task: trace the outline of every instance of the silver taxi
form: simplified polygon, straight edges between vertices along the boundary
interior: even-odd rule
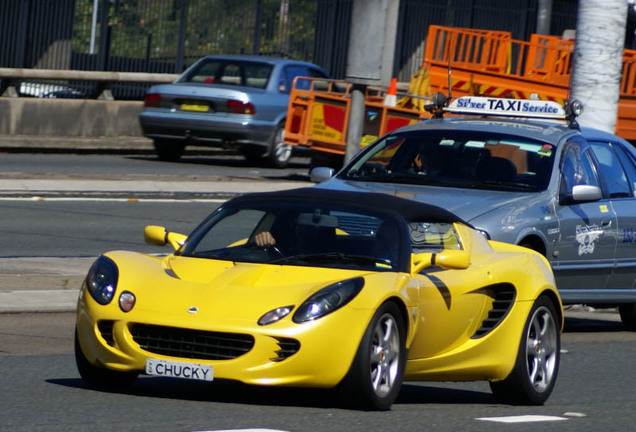
[[[363,150],[332,178],[333,171],[328,168],[315,168],[311,179],[321,183],[315,187],[342,190],[369,190],[424,201],[445,208],[458,215],[494,240],[522,245],[544,254],[551,263],[564,304],[584,304],[600,307],[618,307],[625,327],[636,332],[636,152],[630,143],[612,134],[578,126],[575,117],[582,107],[577,102],[564,106],[549,101],[466,97],[456,99],[448,107],[438,109],[433,119],[402,128],[386,135]],[[446,112],[455,113],[453,117],[443,117]]]

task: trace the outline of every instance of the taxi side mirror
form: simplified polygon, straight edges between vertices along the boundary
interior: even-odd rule
[[[144,239],[147,244],[154,245],[163,246],[167,244],[171,245],[175,251],[181,247],[187,238],[185,235],[167,231],[164,227],[160,226],[149,225],[144,228]]]
[[[323,182],[332,178],[335,172],[334,168],[326,167],[316,167],[311,170],[310,175],[310,180],[315,183],[319,183]]]
[[[433,266],[438,266],[447,269],[465,269],[469,267],[470,261],[470,254],[464,250],[455,250],[445,249],[438,253],[433,253],[429,252],[413,254],[412,257],[412,264],[411,268],[413,274],[419,273],[425,268]]]

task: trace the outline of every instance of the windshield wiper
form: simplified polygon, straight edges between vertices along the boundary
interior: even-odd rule
[[[525,183],[509,182],[495,181],[489,180],[491,181],[481,181],[473,186],[476,188],[483,188],[491,190],[504,190],[508,191],[512,190],[531,191],[536,191],[538,187]]]

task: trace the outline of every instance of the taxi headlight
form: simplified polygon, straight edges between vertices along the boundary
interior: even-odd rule
[[[320,318],[342,307],[352,300],[361,290],[364,285],[364,278],[360,277],[336,283],[322,289],[307,299],[297,310],[293,316],[292,321],[296,323],[302,323]]]
[[[118,279],[118,269],[115,263],[109,258],[102,255],[94,262],[87,275],[85,283],[88,291],[96,302],[102,305],[110,304],[114,296]]]

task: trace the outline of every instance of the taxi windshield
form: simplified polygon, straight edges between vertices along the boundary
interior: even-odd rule
[[[545,190],[549,183],[556,148],[550,144],[521,137],[493,133],[457,131],[414,131],[388,136],[376,143],[345,171],[341,174],[341,178],[362,181],[371,181],[409,184],[510,191],[528,191],[532,192]]]

